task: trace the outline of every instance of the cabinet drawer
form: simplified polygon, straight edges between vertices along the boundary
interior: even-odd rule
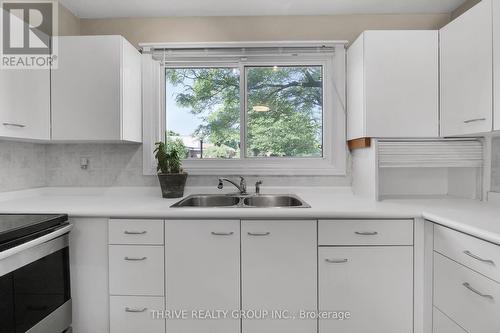
[[[154,318],[152,311],[164,311],[164,297],[148,297],[126,296],[110,296],[110,333],[135,333],[139,332],[156,333],[161,333],[165,332],[165,320]]]
[[[318,233],[319,233],[319,246],[338,245],[413,245],[413,220],[323,220],[319,221]]]
[[[434,226],[434,249],[438,252],[476,271],[487,276],[500,283],[500,246],[495,245],[468,235],[440,226]]]
[[[110,219],[108,222],[109,238],[109,244],[130,244],[153,245],[164,245],[164,220],[115,219]]]
[[[438,309],[434,307],[433,310],[433,333],[468,333],[459,326],[451,320]]]
[[[500,312],[500,284],[449,259],[434,251],[434,305],[469,333],[496,333],[500,331],[500,318],[498,315]]]
[[[164,296],[164,247],[160,246],[139,246],[109,245],[109,287],[111,295],[129,295],[152,296]]]

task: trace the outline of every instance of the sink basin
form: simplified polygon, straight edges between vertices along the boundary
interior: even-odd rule
[[[295,196],[289,195],[261,195],[257,196],[248,197],[244,199],[244,205],[252,207],[300,207],[309,206],[302,201],[302,200]]]
[[[236,196],[214,195],[193,195],[189,196],[173,205],[171,207],[226,207],[235,206],[240,203],[240,198]]]
[[[208,208],[212,207],[227,208],[310,208],[310,206],[295,195],[273,195],[269,194],[263,195],[221,195],[199,194],[191,195],[171,206],[172,208],[193,207]]]

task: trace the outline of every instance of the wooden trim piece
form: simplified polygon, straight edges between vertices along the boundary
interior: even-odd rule
[[[351,151],[355,149],[368,148],[371,146],[371,138],[370,138],[364,137],[366,138],[360,138],[347,141],[348,147]]]

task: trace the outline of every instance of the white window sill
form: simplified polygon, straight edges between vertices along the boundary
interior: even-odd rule
[[[192,175],[216,175],[220,176],[231,175],[277,175],[302,176],[307,175],[346,176],[346,165],[334,165],[332,162],[325,159],[309,159],[305,160],[295,159],[284,159],[282,160],[266,161],[244,160],[184,160],[183,166],[184,171]],[[156,175],[156,168],[150,168],[149,172],[144,174]],[[155,162],[150,164],[154,166]]]

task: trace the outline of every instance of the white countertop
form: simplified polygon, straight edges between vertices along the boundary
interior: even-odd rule
[[[294,193],[310,204],[312,208],[170,208],[171,205],[181,199],[162,199],[159,187],[113,187],[111,188],[46,188],[0,193],[0,213],[65,213],[73,217],[88,217],[198,219],[228,218],[245,219],[313,219],[344,218],[352,219],[361,218],[412,218],[423,217],[434,222],[500,245],[500,204],[453,198],[431,199],[421,199],[389,200],[378,202],[352,195],[351,188],[323,187],[293,188],[289,187],[275,188],[266,188],[262,193]],[[220,193],[216,188],[188,188],[185,195],[196,193]]]

